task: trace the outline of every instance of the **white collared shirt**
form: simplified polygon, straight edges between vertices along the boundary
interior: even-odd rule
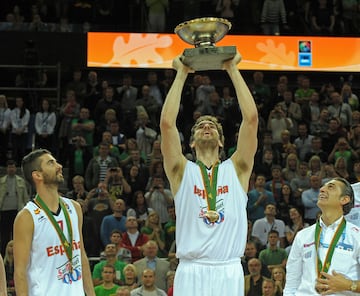
[[[252,230],[252,236],[258,238],[264,247],[267,243],[268,239],[268,235],[271,230],[275,230],[279,232],[279,237],[284,239],[285,235],[285,225],[283,221],[279,219],[274,219],[273,223],[269,223],[268,219],[265,217],[263,218],[257,219],[254,223]],[[278,246],[280,245],[278,242]]]
[[[317,254],[315,246],[315,232],[316,223],[298,232],[294,240],[288,259],[286,269],[286,283],[283,296],[295,295],[299,296],[318,295],[315,289],[317,274],[316,266]],[[348,278],[354,280],[360,280],[360,229],[354,224],[347,222],[346,227],[337,244],[333,256],[328,273],[332,273],[333,270],[344,275]],[[328,250],[329,245],[336,230],[342,218],[342,217],[331,225],[326,227],[320,219],[320,224],[322,228],[320,237],[319,256],[323,263]],[[348,291],[331,295],[355,295],[355,293]]]

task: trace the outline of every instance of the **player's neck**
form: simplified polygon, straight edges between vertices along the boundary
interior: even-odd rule
[[[219,159],[219,158],[217,154],[211,153],[197,153],[197,160],[201,161],[209,170],[217,161],[218,163]]]
[[[322,220],[326,226],[328,226],[332,224],[336,221],[341,217],[343,216],[343,212],[335,211],[337,212],[331,212],[325,211],[327,212],[323,212],[321,216]]]
[[[45,203],[50,210],[51,211],[55,213],[56,212],[57,212],[59,205],[59,197],[58,188],[56,187],[46,187],[42,186],[39,188],[37,188],[37,193],[40,197]]]

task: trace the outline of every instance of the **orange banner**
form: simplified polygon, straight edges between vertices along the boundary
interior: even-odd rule
[[[228,46],[235,45],[242,56],[242,60],[238,67],[243,70],[263,70],[304,71],[360,72],[360,38],[332,37],[292,36],[247,36],[227,35],[215,46]],[[171,68],[173,58],[182,53],[185,48],[191,48],[191,46],[183,41],[175,34],[123,33],[102,33],[88,32],[87,67],[110,67],[133,68]]]

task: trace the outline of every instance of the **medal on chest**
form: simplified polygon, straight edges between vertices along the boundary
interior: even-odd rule
[[[207,211],[203,215],[206,224],[213,224],[218,222],[222,222],[224,217],[223,214],[219,213],[216,208],[217,196],[217,180],[219,164],[219,161],[216,162],[212,168],[211,173],[209,177],[206,166],[199,160],[195,163],[197,163],[200,169],[204,186],[206,198],[207,206]]]
[[[69,261],[70,267],[70,272],[72,272],[72,266],[73,250],[72,246],[73,236],[72,226],[68,210],[67,210],[65,205],[63,201],[59,198],[59,203],[62,211],[63,211],[69,238],[67,239],[63,231],[60,227],[54,216],[46,204],[41,198],[38,194],[35,198],[34,200],[38,207],[42,209],[45,213],[49,220],[53,226],[58,236],[65,251],[65,253]]]

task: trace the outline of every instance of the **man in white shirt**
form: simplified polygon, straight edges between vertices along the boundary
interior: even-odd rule
[[[285,247],[285,223],[279,219],[275,219],[276,214],[277,210],[275,204],[268,203],[265,208],[265,217],[257,220],[255,222],[253,225],[251,237],[256,241],[259,241],[261,245],[265,248],[267,244],[268,239],[268,235],[271,230],[276,230],[279,234],[280,241],[279,245],[283,248]]]
[[[348,181],[342,178],[334,178],[321,186],[317,204],[323,213],[317,223],[298,232],[293,243],[288,259],[286,268],[287,272],[284,292],[283,296],[296,295],[314,295],[321,294],[344,295],[343,291],[341,294],[333,293],[340,289],[333,289],[329,281],[328,277],[337,273],[344,275],[347,279],[348,285],[344,290],[355,292],[357,289],[356,284],[359,279],[360,269],[360,237],[359,235],[360,229],[350,222],[346,222],[343,215],[345,215],[350,211],[354,204],[354,194],[351,186]]]

